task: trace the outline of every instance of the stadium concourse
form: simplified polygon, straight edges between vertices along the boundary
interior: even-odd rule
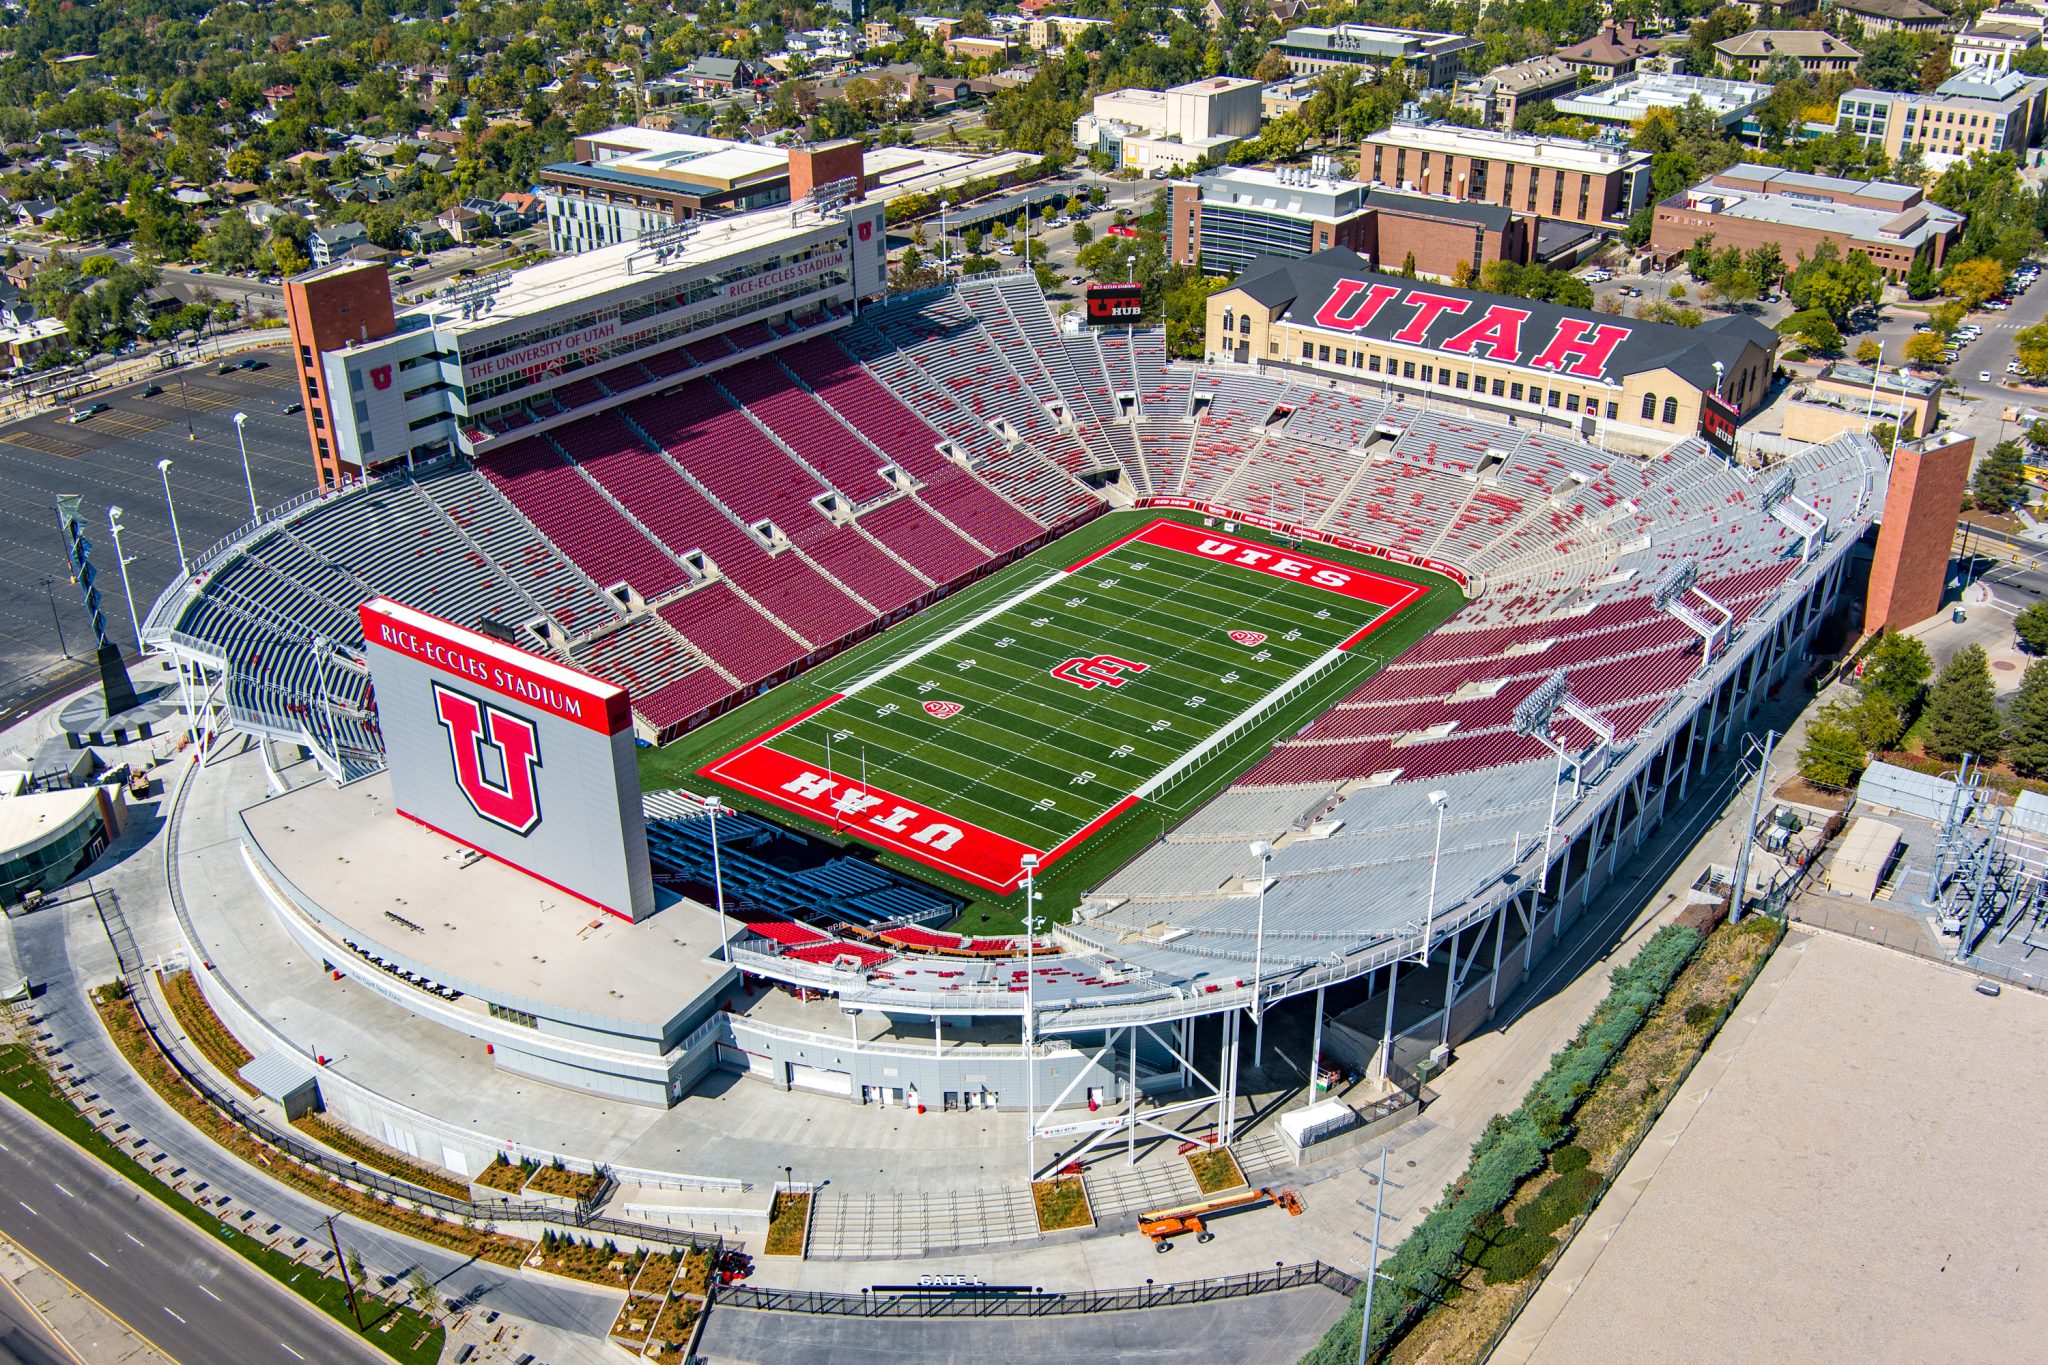
[[[1853,548],[1883,503],[1888,468],[1871,440],[1851,435],[1755,471],[1692,437],[1647,458],[1268,369],[1171,364],[1158,332],[1063,333],[1031,277],[977,279],[857,311],[828,305],[710,335],[535,397],[488,439],[289,508],[205,556],[155,604],[144,633],[182,662],[217,726],[306,748],[338,783],[376,772],[383,760],[356,607],[376,595],[505,637],[628,689],[641,737],[669,741],[1106,514],[1298,545],[1325,545],[1459,585],[1468,600],[1455,615],[1270,751],[1143,853],[1064,905],[1033,944],[945,932],[954,903],[856,855],[801,870],[765,851],[786,834],[758,815],[726,816],[714,839],[702,791],[648,793],[648,840],[669,885],[697,892],[749,865],[755,889],[733,903],[729,975],[613,1029],[601,1000],[525,997],[443,953],[428,969],[369,911],[339,930],[317,905],[323,889],[249,851],[300,943],[386,968],[359,978],[380,994],[496,1047],[500,1065],[601,1094],[672,1105],[712,1067],[858,1099],[1018,1109],[1033,1086],[1048,1136],[1061,1108],[1106,1109],[1085,1140],[1140,1124],[1140,1100],[1184,1088],[1208,1093],[1143,1111],[1153,1121],[1233,1135],[1240,1021],[1309,995],[1324,1055],[1393,1074],[1476,1029],[1771,688],[1802,669],[1806,645],[1839,603]],[[737,980],[899,1018],[1000,1025],[985,1049],[864,1048],[821,1017],[761,1023],[768,999]],[[1410,988],[1446,1002],[1389,1044],[1377,1018]],[[650,956],[716,951],[657,929],[627,942]],[[1220,1054],[1195,1055],[1194,1020],[1220,1018]],[[550,1009],[575,1027],[533,1028]]]

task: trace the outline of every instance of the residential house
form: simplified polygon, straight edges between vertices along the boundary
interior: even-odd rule
[[[44,227],[59,211],[59,206],[50,200],[38,198],[21,202],[15,206],[15,215],[17,222],[26,227]]]
[[[24,257],[12,265],[6,267],[3,273],[8,283],[17,289],[24,290],[28,289],[35,276],[39,271],[41,263],[35,259]]]
[[[436,223],[458,243],[469,243],[484,235],[484,221],[477,211],[464,204],[459,204],[441,212],[436,218]]]
[[[739,59],[704,55],[695,59],[680,74],[698,94],[730,91],[739,87],[752,84],[755,79],[754,73],[747,63]]]
[[[367,231],[357,222],[346,222],[315,229],[309,236],[309,253],[314,267],[325,267],[346,256],[354,246],[367,242]]]
[[[445,175],[453,172],[457,164],[456,158],[449,153],[442,151],[429,151],[421,154],[413,164],[420,170],[430,174]]]
[[[295,97],[295,86],[280,84],[266,88],[263,92],[263,98],[268,108],[274,110]]]
[[[406,242],[415,253],[424,253],[444,249],[454,244],[454,239],[443,227],[436,223],[410,226],[406,231]]]
[[[516,215],[516,220],[506,230],[517,230],[541,221],[545,214],[545,205],[538,195],[524,192],[509,192],[499,196],[498,202],[512,209]]]

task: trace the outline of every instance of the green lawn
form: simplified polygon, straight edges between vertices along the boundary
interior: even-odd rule
[[[356,1330],[341,1281],[260,1244],[199,1209],[151,1175],[145,1167],[103,1137],[67,1099],[24,1045],[0,1044],[0,1093],[106,1164],[209,1236],[225,1245],[352,1332]],[[430,1365],[439,1359],[445,1338],[443,1329],[416,1311],[358,1291],[368,1329],[362,1336],[370,1345],[405,1365]]]
[[[928,807],[1005,841],[1006,876],[1015,874],[1015,848],[1050,852],[1135,795],[1140,798],[1050,866],[1038,883],[1054,916],[1265,753],[1276,737],[1291,733],[1455,611],[1464,599],[1455,585],[1433,574],[1313,545],[1302,547],[1315,558],[1428,589],[1299,692],[1261,714],[1257,704],[1381,615],[1375,603],[1173,548],[1131,541],[1067,576],[1065,568],[1158,519],[1200,525],[1198,513],[1110,513],[1062,541],[662,750],[641,750],[643,786],[708,790],[697,768],[717,760],[729,802],[849,845],[864,816],[893,809],[876,792]],[[970,900],[957,929],[997,933],[1017,927],[1021,907],[965,865],[879,850],[879,860]],[[755,766],[770,761],[834,779],[835,800],[855,808],[805,818]],[[1064,661],[1101,654],[1146,665],[1086,689],[1052,674]],[[1142,790],[1247,713],[1255,722],[1149,792]],[[728,754],[850,688],[851,695],[775,734],[759,753],[728,761]],[[1241,526],[1234,539],[1280,546],[1279,538]],[[1266,638],[1240,643],[1232,630],[1256,632]],[[925,703],[960,708],[935,718]],[[963,873],[953,877],[933,869],[936,860]]]

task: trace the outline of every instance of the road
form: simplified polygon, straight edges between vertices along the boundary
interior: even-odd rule
[[[162,1352],[187,1365],[210,1365],[214,1362],[380,1362],[384,1357],[309,1307],[272,1279],[10,1103],[0,1108],[0,1229]]]
[[[281,1185],[219,1148],[175,1113],[121,1059],[85,1001],[71,963],[64,912],[44,912],[11,921],[20,971],[46,990],[38,1002],[44,1024],[63,1047],[64,1054],[124,1118],[193,1173],[244,1206],[256,1208],[297,1235],[319,1234],[326,1208]],[[405,1277],[417,1265],[435,1279],[443,1297],[581,1337],[602,1340],[617,1309],[616,1296],[556,1280],[523,1275],[422,1244],[354,1218],[343,1222],[346,1243],[360,1252],[373,1275]],[[81,933],[102,933],[91,918],[78,926]],[[201,1360],[241,1360],[233,1355],[193,1358],[192,1365]],[[10,1197],[0,1188],[0,1203]]]

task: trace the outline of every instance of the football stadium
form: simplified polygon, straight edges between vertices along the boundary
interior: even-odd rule
[[[697,1091],[748,1082],[867,1106],[1028,1112],[1032,1174],[1136,1132],[1231,1140],[1241,1065],[1283,1008],[1314,1038],[1296,1070],[1339,1063],[1392,1086],[1474,1034],[1780,681],[1799,675],[1887,493],[1884,452],[1860,434],[1750,468],[1704,431],[1641,453],[1608,447],[1596,414],[1564,430],[1545,419],[1544,374],[1570,366],[1573,394],[1607,385],[1624,319],[1546,320],[1561,339],[1527,365],[1528,414],[1422,401],[1290,363],[1170,361],[1159,331],[1066,327],[1026,273],[885,298],[879,210],[845,189],[487,278],[401,311],[380,267],[350,261],[291,281],[292,336],[322,488],[209,547],[152,607],[144,635],[178,662],[188,706],[211,743],[178,795],[234,855],[316,993],[344,980],[486,1049],[489,1067],[562,1093],[687,1112]],[[348,1021],[264,1010],[234,922],[181,920],[223,1017],[306,1059]],[[335,1075],[326,1101],[359,1127],[468,1175],[523,1135],[479,1132]],[[1377,345],[1453,370],[1473,361],[1442,341],[1470,324],[1437,306]],[[225,784],[229,751],[262,766],[248,800]],[[1305,294],[1287,305],[1304,324],[1330,301]]]

